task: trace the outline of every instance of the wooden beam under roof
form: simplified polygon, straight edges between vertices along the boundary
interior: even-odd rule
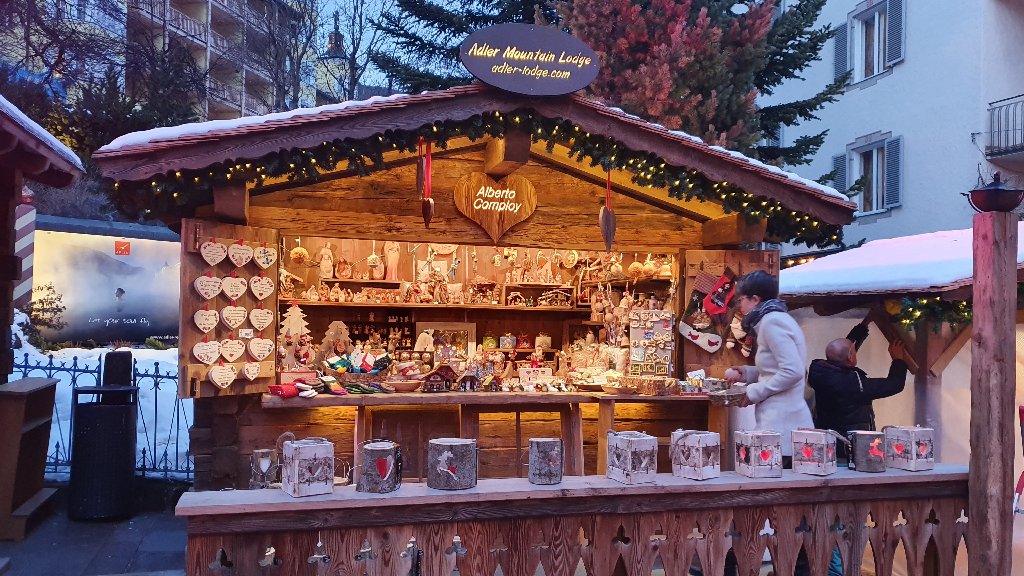
[[[631,175],[626,171],[616,170],[611,173],[612,191],[676,214],[701,222],[721,217],[726,214],[720,205],[712,202],[701,202],[697,200],[681,200],[670,198],[664,189],[641,186],[631,181]],[[599,166],[592,167],[588,162],[579,162],[568,156],[569,148],[557,144],[551,153],[547,152],[547,144],[542,142],[531,145],[531,154],[539,161],[556,166],[562,171],[572,174],[583,180],[604,186],[608,174]]]

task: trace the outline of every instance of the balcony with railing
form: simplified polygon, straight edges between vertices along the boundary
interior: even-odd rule
[[[227,55],[235,53],[239,48],[239,43],[234,39],[229,38],[211,29],[210,34],[210,44],[214,49],[222,54]]]
[[[990,136],[986,151],[987,158],[995,164],[1018,170],[1024,168],[1024,94],[989,103],[989,130]]]
[[[206,25],[194,19],[175,8],[169,7],[167,14],[167,23],[181,33],[186,37],[191,38],[202,43],[207,42],[207,32]]]
[[[128,6],[131,11],[143,15],[151,20],[158,20],[162,21],[166,13],[166,3],[162,0],[128,0]]]
[[[260,99],[247,94],[246,94],[245,99],[244,114],[248,116],[264,115],[270,113],[270,107]]]
[[[230,85],[215,79],[211,78],[209,82],[209,94],[211,99],[230,106],[234,109],[240,109],[242,102],[242,94],[239,87]]]
[[[244,20],[247,15],[247,8],[245,2],[240,0],[213,0],[213,6],[220,8],[236,17],[236,18]]]

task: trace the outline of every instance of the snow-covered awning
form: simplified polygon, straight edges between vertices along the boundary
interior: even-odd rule
[[[870,241],[860,247],[818,258],[807,263],[780,271],[780,291],[785,299],[801,300],[822,296],[892,295],[947,292],[973,284],[973,268],[972,229],[961,229]],[[1018,222],[1018,236],[1017,265],[1019,271],[1024,267],[1024,225]]]
[[[84,170],[81,161],[71,150],[2,96],[0,96],[0,165],[7,165],[21,171],[25,178],[45,184],[60,187],[67,186]]]

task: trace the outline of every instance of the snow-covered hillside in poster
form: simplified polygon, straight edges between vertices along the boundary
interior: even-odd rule
[[[143,447],[146,449],[147,466],[151,468],[154,451],[158,459],[166,458],[167,467],[185,469],[189,445],[188,429],[193,420],[193,400],[177,400],[176,380],[163,380],[157,389],[152,379],[144,378],[139,381],[140,389],[137,434],[137,461],[141,460]],[[71,436],[72,378],[69,372],[58,372],[53,375],[59,380],[57,387],[54,413],[49,442],[51,460],[56,451],[61,451],[60,460],[69,460],[67,449]],[[131,350],[139,370],[153,373],[154,367],[161,374],[177,374],[177,349],[159,350],[136,348]],[[26,315],[16,310],[12,331],[20,347],[14,350],[16,365],[48,365],[50,358],[25,341],[20,324],[26,321]],[[101,363],[103,355],[112,350],[108,348],[87,349],[67,348],[52,354],[53,364],[70,366],[76,357],[78,366],[95,367]],[[66,469],[55,472],[48,467],[47,478],[55,480],[67,479]],[[79,386],[95,386],[94,378],[90,376],[80,376]],[[26,376],[35,377],[46,376],[42,370],[29,370]],[[16,369],[11,379],[22,378],[22,369]],[[80,401],[89,401],[91,396],[83,396]],[[164,468],[164,462],[158,462],[156,468]],[[169,474],[183,479],[184,474]]]

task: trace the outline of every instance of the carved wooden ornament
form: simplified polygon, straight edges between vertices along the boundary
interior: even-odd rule
[[[533,185],[527,178],[514,174],[497,181],[482,172],[474,172],[462,177],[455,186],[454,198],[457,209],[484,229],[495,243],[512,227],[530,217],[537,208],[537,195]]]

